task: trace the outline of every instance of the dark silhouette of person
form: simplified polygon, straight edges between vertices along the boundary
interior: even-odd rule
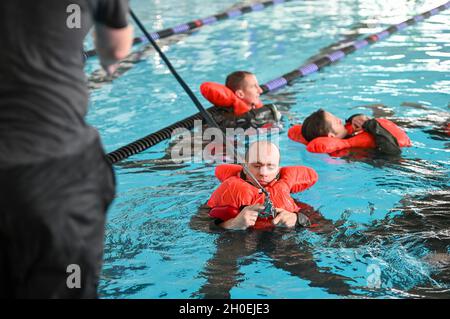
[[[133,29],[127,22],[128,0],[49,0],[45,1],[5,0],[0,2],[0,36],[2,43],[0,54],[0,298],[95,298],[102,264],[105,218],[105,213],[115,194],[114,172],[106,157],[97,131],[85,122],[88,103],[88,95],[84,71],[83,41],[91,27],[95,25],[95,41],[102,67],[109,73],[115,72],[117,62],[128,54],[131,47]]]

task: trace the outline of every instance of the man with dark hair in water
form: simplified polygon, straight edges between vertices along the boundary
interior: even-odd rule
[[[340,119],[331,113],[321,109],[319,109],[306,118],[303,123],[301,129],[301,134],[308,143],[319,137],[329,137],[341,139],[346,139],[358,134],[363,131],[367,132],[374,138],[376,150],[382,154],[393,155],[400,155],[401,151],[399,142],[395,134],[405,135],[406,134],[393,123],[390,124],[394,128],[388,129],[380,124],[381,119],[371,119],[363,114],[356,114],[347,119],[344,125]],[[409,144],[409,138],[406,137],[407,141],[404,146]]]
[[[331,113],[321,109],[319,109],[304,120],[302,127],[302,135],[308,142],[318,137],[328,136],[329,137],[345,138],[349,136],[349,126],[352,132],[357,132],[361,131],[364,123],[370,118],[362,114],[355,114],[346,121],[346,125],[343,124],[341,120]]]
[[[260,96],[263,91],[262,90],[255,75],[253,73],[246,71],[237,71],[228,75],[226,79],[226,86],[236,94],[236,96],[242,100],[253,108],[258,107],[256,106],[261,105]]]

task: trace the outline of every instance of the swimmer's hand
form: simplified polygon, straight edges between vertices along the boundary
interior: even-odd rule
[[[310,227],[311,225],[311,223],[309,219],[305,214],[301,213],[297,213],[297,225],[301,226],[302,227]]]
[[[117,70],[119,66],[119,64],[117,63],[109,64],[105,62],[101,62],[102,67],[105,71],[106,72],[108,77],[111,78],[115,75],[114,74]]]
[[[292,212],[290,212],[281,208],[276,208],[277,215],[276,216],[272,221],[273,224],[278,227],[286,227],[291,228],[296,226],[297,220],[297,214]]]
[[[234,218],[228,220],[221,224],[222,228],[237,230],[244,230],[255,225],[257,219],[260,211],[264,210],[264,206],[260,205],[254,205],[252,206],[248,206],[241,210],[241,212]]]
[[[353,128],[355,132],[361,131],[363,129],[362,127],[365,122],[369,120],[369,117],[365,115],[358,115],[353,117],[351,123]]]

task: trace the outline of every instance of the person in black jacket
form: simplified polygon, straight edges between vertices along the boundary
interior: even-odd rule
[[[83,41],[91,27],[95,25],[95,41],[101,64],[107,72],[112,73],[117,62],[128,54],[131,47],[133,30],[128,23],[128,0],[48,0],[44,1],[2,0],[0,4],[0,36],[2,43],[0,54],[0,298],[95,298],[102,264],[105,214],[115,192],[114,173],[106,159],[97,131],[85,122],[88,102],[88,95],[84,70]]]

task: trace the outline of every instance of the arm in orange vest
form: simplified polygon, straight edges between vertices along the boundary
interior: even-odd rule
[[[220,107],[233,108],[234,115],[240,116],[246,113],[252,109],[249,105],[235,95],[235,93],[226,86],[219,83],[211,82],[206,82],[201,84],[200,89],[202,95],[210,102],[216,106]]]
[[[215,170],[215,176],[222,182],[229,178],[229,177],[236,176],[242,171],[242,167],[241,165],[231,164],[221,164],[223,165],[218,165]]]
[[[284,180],[289,186],[291,193],[297,193],[307,189],[316,183],[318,179],[318,175],[314,169],[308,167],[302,166],[292,166],[286,167],[281,168],[280,173],[280,180]]]

